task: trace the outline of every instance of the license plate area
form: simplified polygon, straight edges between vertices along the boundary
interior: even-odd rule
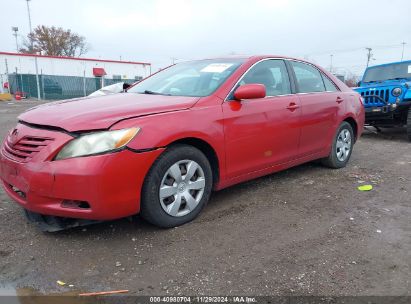
[[[19,176],[19,170],[17,166],[9,162],[4,162],[1,164],[2,170],[2,176],[7,179],[7,177],[15,177]]]
[[[14,164],[13,162],[3,158],[2,160],[0,157],[0,177],[4,182],[5,186],[9,188],[10,191],[18,197],[22,199],[26,199],[26,193],[28,188],[20,168],[19,169],[19,164]]]

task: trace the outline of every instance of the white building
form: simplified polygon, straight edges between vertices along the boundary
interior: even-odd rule
[[[108,79],[139,79],[149,76],[151,71],[151,63],[100,59],[50,56],[38,55],[4,52],[0,52],[0,74],[10,74],[14,73],[23,74],[35,74],[35,57],[37,57],[38,65],[38,73],[46,75],[64,76],[99,77],[105,75],[104,77]]]
[[[37,58],[38,74],[42,80],[44,76],[68,76],[81,77],[85,79],[96,78],[99,84],[94,89],[98,89],[105,84],[110,84],[109,80],[114,79],[117,81],[123,79],[129,82],[147,77],[151,74],[151,63],[100,59],[51,56],[28,54],[4,52],[0,52],[0,76],[1,88],[9,81],[16,80],[16,76],[20,80],[18,89],[22,91],[23,82],[23,77],[19,75],[36,75],[36,69],[35,60]],[[53,80],[60,83],[55,85],[61,87],[63,91],[79,90],[80,88],[69,87],[68,83],[63,83],[59,80]],[[30,89],[31,95],[35,95],[37,85],[30,84]],[[38,86],[41,86],[40,91],[44,89],[43,82]],[[28,89],[27,83],[25,88],[23,88],[26,92]],[[86,85],[84,82],[84,93],[86,90]],[[45,82],[46,90],[47,92],[47,82]],[[40,92],[42,96],[45,93]]]

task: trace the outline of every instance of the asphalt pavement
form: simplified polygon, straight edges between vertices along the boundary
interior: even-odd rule
[[[196,220],[184,226],[166,230],[153,227],[138,217],[132,221],[125,219],[54,233],[43,233],[26,220],[21,208],[0,190],[0,292],[15,292],[19,294],[75,294],[79,292],[127,289],[130,295],[284,295],[411,295],[411,182],[411,145],[402,129],[384,129],[380,135],[367,131],[356,144],[349,166],[340,170],[327,169],[316,163],[310,163],[235,186],[213,194],[210,203]],[[0,140],[15,125],[17,115],[38,102],[24,101],[20,102],[0,102]],[[361,192],[356,188],[364,183],[373,185],[373,191]],[[58,279],[65,282],[64,287],[57,284]]]

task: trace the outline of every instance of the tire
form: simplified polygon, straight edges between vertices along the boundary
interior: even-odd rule
[[[149,171],[145,179],[142,190],[141,199],[141,216],[150,223],[162,228],[169,228],[178,226],[191,221],[196,218],[208,202],[211,194],[213,182],[212,171],[210,164],[206,156],[199,150],[193,146],[178,144],[169,147],[155,162]]]
[[[331,151],[328,157],[322,160],[323,165],[331,168],[336,169],[342,168],[346,166],[351,156],[355,139],[354,134],[352,127],[349,123],[344,121],[341,124],[337,131],[335,136],[333,140],[332,147]]]
[[[406,127],[407,133],[407,135],[410,142],[411,140],[411,106],[408,110],[407,123]]]

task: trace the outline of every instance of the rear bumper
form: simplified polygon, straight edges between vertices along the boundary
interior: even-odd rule
[[[45,215],[96,220],[110,220],[125,217],[138,213],[140,209],[140,195],[145,176],[154,161],[162,153],[162,149],[139,153],[126,149],[119,152],[97,156],[83,157],[54,161],[28,162],[24,163],[13,161],[0,152],[0,181],[8,195],[27,210]],[[79,206],[69,202],[84,202],[90,207]]]

